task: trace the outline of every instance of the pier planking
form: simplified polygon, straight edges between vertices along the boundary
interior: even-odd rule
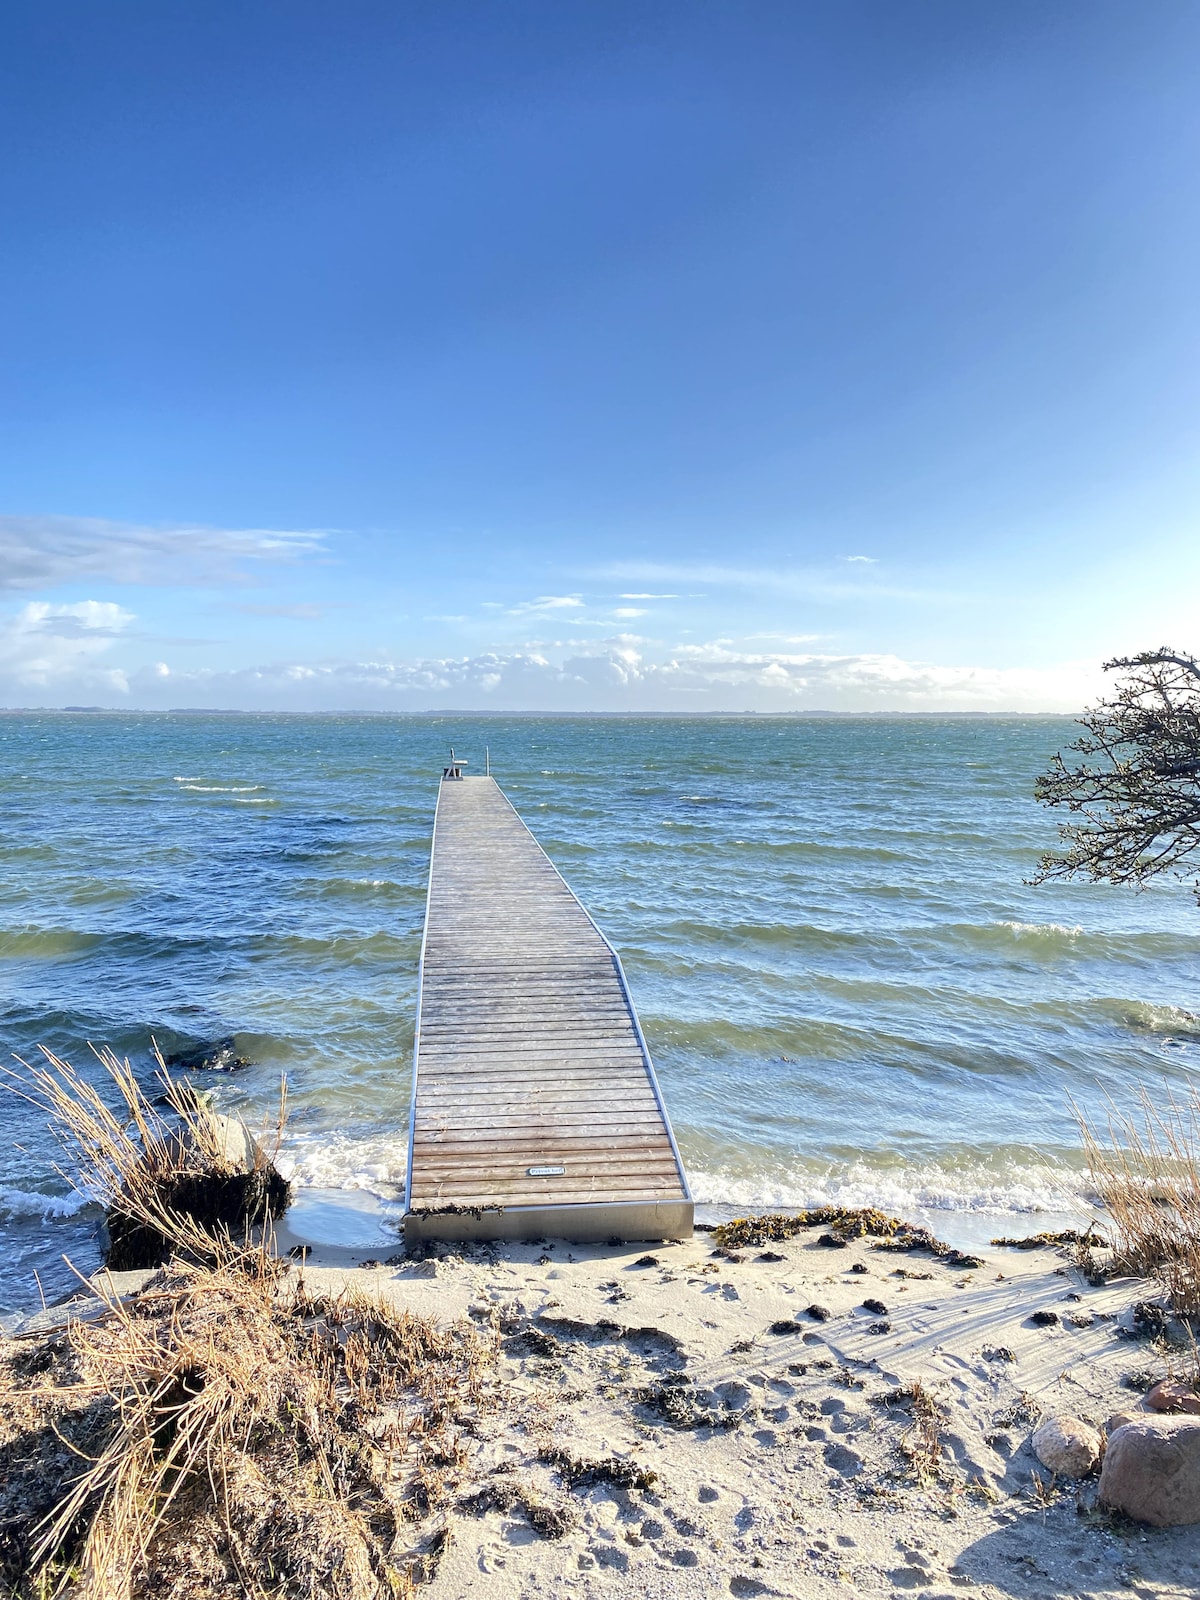
[[[437,803],[421,966],[405,1227],[408,1240],[535,1237],[661,1239],[691,1235],[693,1207],[685,1176],[619,960],[492,777],[443,779]]]

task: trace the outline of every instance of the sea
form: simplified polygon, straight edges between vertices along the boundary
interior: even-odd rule
[[[1086,1214],[1093,1201],[1076,1118],[1184,1086],[1200,1064],[1200,909],[1186,887],[1158,882],[1142,893],[1085,883],[1028,884],[1057,825],[1031,798],[1035,777],[1074,734],[1070,719],[1017,717],[619,717],[128,714],[79,711],[0,714],[0,1057],[19,1075],[43,1046],[74,1063],[110,1096],[92,1047],[111,1046],[155,1094],[153,1048],[219,1064],[176,1069],[252,1124],[273,1119],[283,1078],[290,1108],[280,1160],[296,1186],[295,1228],[376,1255],[396,1246],[402,1209],[417,971],[436,784],[451,746],[479,772],[486,764],[622,956],[701,1213],[818,1204],[872,1205],[928,1222],[953,1243],[1033,1230]],[[60,1298],[99,1263],[96,1199],[80,1191],[42,1116],[8,1086],[0,1092],[0,1312]]]

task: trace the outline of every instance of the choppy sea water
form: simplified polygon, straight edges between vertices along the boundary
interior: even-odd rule
[[[974,1215],[1006,1229],[1014,1213],[1071,1212],[1085,1202],[1087,1186],[1069,1097],[1094,1110],[1143,1084],[1180,1083],[1200,1061],[1200,914],[1186,890],[1161,884],[1141,895],[1090,885],[1024,886],[1055,825],[1030,799],[1034,776],[1073,733],[1068,719],[863,718],[585,719],[11,713],[0,717],[0,1052],[30,1057],[40,1043],[84,1065],[90,1040],[129,1056],[149,1080],[152,1037],[168,1053],[231,1035],[249,1068],[201,1075],[225,1108],[265,1116],[286,1073],[291,1109],[284,1155],[314,1226],[340,1190],[376,1227],[399,1214],[404,1172],[416,974],[436,782],[450,742],[481,770],[486,744],[495,775],[623,957],[698,1201],[753,1206],[838,1201],[939,1216],[944,1233]],[[71,1287],[64,1252],[83,1271],[95,1266],[94,1213],[55,1171],[57,1153],[36,1115],[7,1095],[0,1100],[0,1310],[35,1301],[34,1268],[48,1297]]]

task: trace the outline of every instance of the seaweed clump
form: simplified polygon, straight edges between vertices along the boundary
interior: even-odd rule
[[[826,1236],[833,1245],[845,1245],[856,1239],[869,1238],[877,1249],[900,1252],[925,1251],[937,1257],[949,1266],[966,1270],[983,1266],[979,1258],[957,1250],[938,1239],[928,1229],[889,1215],[875,1208],[850,1209],[835,1207],[819,1207],[795,1213],[773,1213],[731,1220],[714,1227],[713,1236],[719,1249],[734,1250],[781,1242],[818,1227],[828,1229]]]
[[[1075,1229],[1041,1232],[1030,1236],[992,1238],[991,1243],[995,1246],[1027,1251],[1039,1248],[1056,1248],[1064,1251],[1071,1262],[1093,1286],[1099,1286],[1106,1282],[1112,1274],[1112,1259],[1102,1260],[1095,1253],[1097,1249],[1111,1250],[1109,1242],[1093,1222],[1083,1233]]]

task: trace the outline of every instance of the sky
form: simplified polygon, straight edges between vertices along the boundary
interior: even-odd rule
[[[1098,693],[1104,658],[1163,643],[1200,652],[1200,95],[1200,8],[1190,1],[688,0],[438,0],[438,5],[250,0],[9,0],[0,11],[0,706],[220,707],[282,710],[1073,711]]]

